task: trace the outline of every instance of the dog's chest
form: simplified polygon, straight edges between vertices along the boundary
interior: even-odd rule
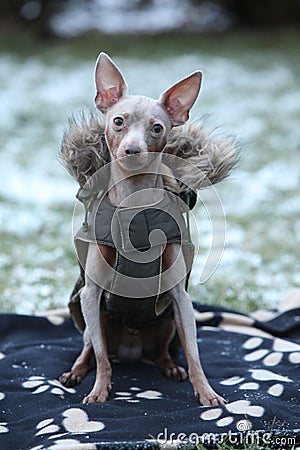
[[[166,301],[162,308],[160,304],[164,301],[160,291],[161,285],[163,249],[168,242],[181,242],[181,232],[177,221],[160,204],[155,207],[139,208],[122,208],[118,210],[114,207],[109,210],[113,214],[110,219],[111,243],[116,250],[115,274],[109,289],[104,296],[104,309],[113,317],[122,320],[125,325],[132,328],[138,328],[144,324],[171,316],[170,301]],[[103,230],[103,219],[107,212],[105,205],[97,211],[98,227],[96,221],[96,235],[99,242],[108,237],[107,231]],[[159,308],[163,314],[156,313]]]
[[[159,203],[145,207],[118,208],[110,203],[108,196],[103,197],[101,201],[94,207],[89,217],[89,226],[87,231],[81,230],[77,238],[86,242],[96,242],[100,245],[114,249],[116,261],[109,281],[103,280],[105,287],[103,297],[103,307],[109,315],[121,320],[130,328],[136,328],[145,323],[160,319],[171,314],[170,299],[161,291],[163,264],[163,252],[166,245],[172,243],[181,243],[186,235],[186,225],[178,204],[175,197],[171,199],[166,194]]]

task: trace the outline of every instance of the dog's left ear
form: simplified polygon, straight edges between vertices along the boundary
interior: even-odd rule
[[[202,71],[196,71],[189,76],[181,80],[162,93],[158,101],[165,109],[171,119],[173,126],[183,125],[189,118],[189,112],[196,100],[200,90],[202,78]]]

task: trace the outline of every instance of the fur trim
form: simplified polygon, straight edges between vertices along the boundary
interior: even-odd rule
[[[172,129],[164,153],[175,155],[182,158],[192,164],[180,165],[180,168],[175,167],[171,167],[175,177],[181,181],[179,189],[184,191],[184,184],[195,190],[205,188],[212,184],[216,184],[225,179],[231,172],[240,159],[241,149],[241,145],[236,137],[223,135],[217,129],[213,130],[205,128],[205,119],[202,118],[189,123],[184,126]],[[195,171],[195,166],[200,169]]]
[[[183,126],[177,127],[171,130],[167,144],[164,150],[166,156],[163,177],[166,188],[180,192],[188,186],[195,190],[200,189],[224,180],[230,173],[239,160],[241,149],[240,143],[235,137],[225,136],[215,131],[204,128],[205,122],[202,118]],[[88,115],[83,113],[79,119],[70,118],[68,127],[64,134],[59,158],[62,164],[82,188],[91,175],[110,161],[110,154],[105,141],[104,130],[104,122],[91,111]],[[168,158],[168,154],[177,156],[193,164],[175,165],[173,158]],[[175,182],[174,177],[179,181]],[[195,165],[199,170],[195,170]]]
[[[110,156],[108,148],[105,141],[104,132],[105,127],[103,122],[91,112],[88,114],[82,113],[78,120],[73,115],[69,120],[68,127],[64,133],[60,150],[59,159],[62,164],[75,180],[79,183],[80,187],[83,187],[90,177],[98,170],[110,161]]]

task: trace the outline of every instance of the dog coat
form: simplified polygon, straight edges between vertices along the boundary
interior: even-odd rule
[[[173,313],[170,305],[172,301],[167,292],[161,292],[162,268],[162,256],[164,246],[169,243],[180,243],[188,267],[190,267],[193,257],[193,249],[188,237],[188,231],[183,214],[188,209],[184,202],[176,195],[165,190],[162,199],[156,203],[142,207],[116,207],[110,201],[107,195],[95,200],[87,217],[87,222],[80,227],[74,237],[77,254],[81,267],[85,269],[87,253],[89,243],[95,243],[108,246],[116,250],[116,263],[113,276],[108,285],[104,286],[104,292],[101,300],[103,309],[112,317],[121,320],[128,328],[139,328],[145,323],[170,317]],[[103,280],[103,285],[107,281]]]

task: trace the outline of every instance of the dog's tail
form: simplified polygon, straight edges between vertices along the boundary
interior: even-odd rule
[[[241,151],[241,145],[238,139],[232,136],[223,135],[221,128],[213,130],[206,128],[206,119],[200,119],[183,126],[172,129],[164,152],[166,156],[164,162],[171,169],[166,178],[172,174],[177,179],[177,191],[185,190],[187,186],[192,189],[197,190],[218,183],[227,177],[239,160]],[[110,161],[109,151],[106,144],[104,133],[104,122],[92,112],[82,114],[78,119],[71,117],[63,138],[59,158],[62,164],[82,188],[94,173]],[[174,155],[185,160],[186,164],[176,164],[167,155]]]

